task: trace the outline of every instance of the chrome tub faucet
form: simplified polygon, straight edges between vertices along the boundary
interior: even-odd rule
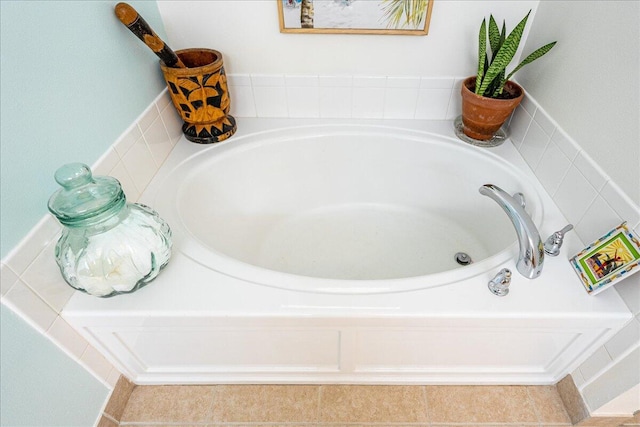
[[[503,209],[511,221],[516,231],[519,243],[519,254],[516,266],[518,272],[528,279],[534,279],[540,276],[543,267],[545,250],[543,243],[538,230],[531,218],[524,209],[524,197],[519,193],[514,197],[508,194],[499,187],[492,184],[486,184],[480,187],[479,192],[483,195],[487,196],[497,202],[499,206]]]

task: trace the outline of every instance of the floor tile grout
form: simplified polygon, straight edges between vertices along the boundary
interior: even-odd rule
[[[542,418],[540,415],[539,410],[536,405],[534,400],[531,395],[530,391],[528,387],[525,387],[525,389],[529,402],[532,407],[537,419],[540,424],[542,424]]]
[[[316,420],[319,423],[321,419],[322,401],[323,385],[320,385],[318,389],[318,399],[317,403]]]
[[[502,413],[502,417],[510,421],[474,422],[473,419],[499,419],[500,410],[493,410],[500,405],[487,404],[486,395],[487,390],[492,391],[494,399],[502,399],[498,403],[504,402],[504,398],[515,399],[508,390],[499,390],[502,386],[429,386],[425,385],[387,386],[312,384],[306,385],[219,385],[197,386],[135,386],[139,393],[132,395],[127,405],[133,404],[139,410],[132,412],[136,418],[122,419],[119,425],[123,427],[152,426],[235,427],[380,427],[384,426],[415,427],[553,427],[571,426],[571,423],[545,422],[537,402],[543,404],[543,399],[555,399],[554,394],[546,390],[533,396],[530,387],[536,386],[515,386],[523,390],[516,394],[521,400],[511,400],[509,412]],[[261,419],[260,414],[265,413],[264,419],[279,419],[278,410],[285,410],[291,417],[282,421],[223,421],[227,419]],[[466,399],[457,413],[440,409],[455,403],[456,397]],[[148,403],[145,398],[156,408],[163,402],[166,407],[160,407],[161,414],[148,409],[140,411],[140,407]],[[287,387],[306,387],[302,403],[296,397],[299,390],[287,390]],[[159,399],[154,399],[155,394],[142,392],[147,387],[162,391]],[[392,397],[378,390],[371,392],[379,387],[393,387]],[[301,414],[301,407],[304,412],[300,417],[306,421],[295,422],[289,420]],[[187,409],[194,405],[199,409],[197,417]],[[164,421],[144,421],[145,417],[168,420]],[[329,396],[327,401],[324,395],[333,387],[337,387]],[[451,389],[441,394],[437,391],[439,387]],[[268,387],[274,387],[275,394],[269,395]],[[394,422],[374,421],[385,417]],[[404,417],[414,422],[396,422]],[[526,422],[514,422],[513,419],[531,419]],[[365,422],[354,421],[359,414]],[[432,401],[429,394],[435,392],[436,400]],[[201,421],[193,422],[185,421],[190,417]],[[482,393],[481,398],[473,397],[476,392]],[[229,405],[224,411],[218,412],[225,404]],[[229,394],[224,393],[226,387],[233,391]],[[177,415],[176,408],[183,413],[182,417]],[[457,388],[464,393],[456,396]],[[441,421],[445,419],[457,420],[457,422]],[[353,387],[354,394],[350,394],[349,387]],[[393,398],[398,399],[397,404],[393,404]],[[478,409],[470,404],[481,405]]]
[[[208,418],[213,419],[215,414],[215,406],[217,398],[219,394],[219,388],[218,386],[214,386],[214,391],[213,389],[212,397],[207,414],[208,414]]]
[[[426,416],[427,422],[430,424],[432,420],[431,411],[430,412],[430,407],[427,395],[427,388],[423,384],[422,389],[422,393],[425,406]]]

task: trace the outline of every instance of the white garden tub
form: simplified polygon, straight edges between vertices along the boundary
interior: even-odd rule
[[[76,292],[62,313],[69,323],[130,379],[139,384],[286,383],[553,384],[572,371],[632,317],[614,288],[594,297],[586,294],[567,261],[583,245],[569,232],[559,257],[547,258],[540,278],[528,280],[516,273],[516,233],[504,212],[495,202],[477,192],[486,183],[496,184],[509,193],[522,192],[543,238],[567,223],[510,141],[494,149],[479,149],[455,139],[451,122],[364,123],[282,119],[239,119],[237,135],[222,143],[205,147],[181,139],[140,200],[158,210],[174,230],[174,250],[170,263],[153,283],[134,293],[103,300]],[[503,267],[513,270],[510,295],[498,298],[487,289],[487,282]],[[476,262],[463,268],[453,261],[455,252],[467,252]]]
[[[404,291],[437,286],[461,280],[496,267],[510,257],[516,237],[513,227],[498,205],[478,193],[479,187],[490,182],[510,193],[520,192],[525,195],[528,210],[539,226],[541,219],[541,201],[536,189],[521,171],[488,150],[481,150],[440,135],[397,128],[355,125],[324,125],[257,133],[223,146],[213,146],[186,159],[164,179],[162,192],[152,202],[174,229],[177,249],[208,268],[253,283],[302,291],[330,293],[371,293]],[[468,254],[475,263],[462,268],[454,258],[459,251]]]

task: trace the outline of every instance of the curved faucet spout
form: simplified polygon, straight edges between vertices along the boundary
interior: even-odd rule
[[[523,208],[521,202],[507,193],[499,187],[492,184],[486,184],[480,187],[479,192],[483,195],[487,196],[497,202],[499,206],[503,209],[511,221],[516,231],[519,242],[519,256],[516,265],[518,271],[525,277],[529,279],[534,279],[538,277],[542,271],[544,259],[544,246],[537,228],[530,217]]]

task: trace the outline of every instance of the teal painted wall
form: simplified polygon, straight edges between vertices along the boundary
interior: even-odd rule
[[[2,362],[0,372],[0,426],[43,426],[52,427],[93,426],[110,391],[79,365],[74,362],[52,343],[44,338],[3,304],[0,308],[0,357]]]
[[[53,180],[54,171],[64,163],[75,161],[93,164],[164,88],[156,57],[116,19],[113,10],[116,1],[2,1],[0,6],[0,250],[3,258],[46,213],[47,200],[57,185]],[[65,354],[3,305],[1,311],[1,407],[0,426],[93,426],[108,394],[108,389]],[[155,1],[130,1],[162,38],[166,36]]]
[[[57,189],[52,176],[58,166],[73,161],[79,161],[92,165],[125,129],[132,123],[161,91],[164,85],[156,56],[118,21],[113,12],[116,1],[11,1],[1,0],[0,5],[0,66],[1,92],[0,211],[0,256],[4,257],[47,212],[46,205],[50,194]],[[156,2],[152,1],[129,1],[162,38],[166,37]]]

